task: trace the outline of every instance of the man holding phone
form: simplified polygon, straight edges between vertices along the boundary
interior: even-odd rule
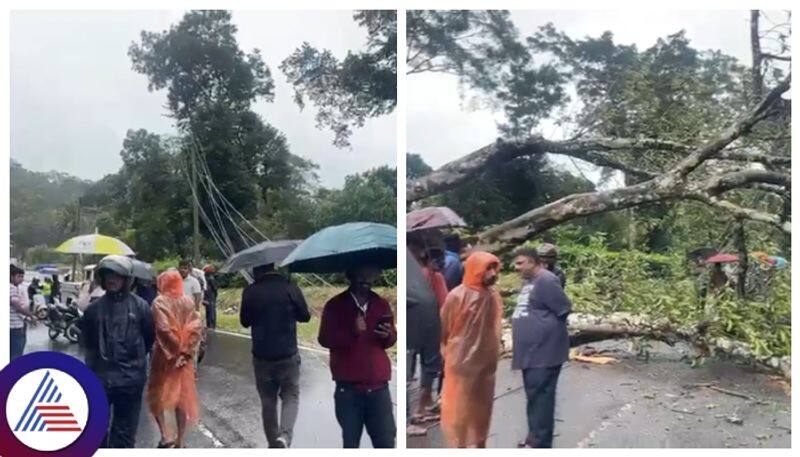
[[[335,413],[342,430],[344,448],[358,448],[365,427],[375,448],[393,448],[395,444],[396,428],[388,383],[391,378],[391,364],[386,350],[395,344],[397,335],[394,327],[392,311],[387,301],[371,290],[379,276],[379,269],[369,266],[360,266],[349,270],[346,274],[351,286],[347,290],[329,300],[324,307],[320,328],[319,343],[330,350],[330,365],[333,379],[336,383],[335,399]]]

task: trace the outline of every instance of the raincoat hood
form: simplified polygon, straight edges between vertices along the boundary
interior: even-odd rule
[[[158,276],[157,281],[158,292],[170,298],[176,299],[181,298],[184,294],[183,283],[183,279],[178,271],[173,269],[170,269]]]
[[[500,262],[499,258],[487,252],[481,251],[477,251],[470,255],[465,262],[464,266],[463,285],[474,289],[484,289],[483,278],[490,265],[495,264],[499,266]]]

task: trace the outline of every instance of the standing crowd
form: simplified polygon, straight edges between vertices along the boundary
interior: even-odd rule
[[[85,353],[85,362],[103,384],[109,404],[110,424],[102,448],[135,448],[142,403],[146,404],[160,431],[159,448],[181,448],[186,446],[187,431],[201,419],[197,388],[197,370],[205,349],[206,331],[216,328],[216,308],[218,288],[212,266],[197,271],[188,260],[182,260],[177,268],[160,273],[154,285],[134,277],[134,264],[130,258],[112,255],[104,258],[96,265],[95,276],[100,293],[93,293],[80,322],[82,347]],[[334,413],[340,425],[344,447],[359,447],[364,429],[377,449],[394,447],[396,430],[390,393],[391,365],[387,350],[396,343],[397,335],[392,311],[387,301],[372,290],[380,271],[368,265],[360,265],[346,272],[349,288],[326,302],[320,324],[319,343],[330,351],[330,369],[335,386]],[[290,448],[299,407],[301,363],[297,339],[297,323],[309,322],[311,315],[301,289],[270,264],[258,266],[253,270],[254,282],[243,290],[240,312],[241,326],[251,329],[253,368],[262,409],[262,423],[269,447]],[[11,360],[24,354],[27,325],[37,322],[29,304],[27,290],[23,285],[25,271],[11,264]],[[170,429],[166,414],[174,415],[177,430]],[[206,322],[201,319],[200,305],[206,308]]]
[[[419,366],[419,397],[411,412],[407,431],[410,436],[426,434],[425,423],[439,419],[446,444],[453,447],[486,447],[495,393],[495,378],[502,347],[503,301],[495,286],[502,268],[501,259],[487,252],[471,251],[455,234],[444,237],[434,232],[433,236],[410,234],[408,244],[439,307],[440,327],[438,348],[430,346],[409,347],[409,379],[414,378],[414,370]],[[518,447],[550,448],[553,442],[556,388],[562,365],[567,361],[570,346],[567,328],[567,317],[571,311],[571,303],[565,293],[566,275],[557,267],[558,249],[551,243],[545,243],[537,249],[522,248],[513,253],[511,265],[523,281],[511,318],[513,347],[512,370],[520,370],[526,397],[527,435],[521,438]],[[433,400],[433,384],[438,378],[440,392],[438,404]]]

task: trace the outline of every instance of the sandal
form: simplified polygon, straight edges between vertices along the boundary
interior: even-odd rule
[[[165,441],[159,441],[157,445],[157,448],[173,448],[177,447],[175,441],[169,441],[163,442]]]
[[[418,425],[412,424],[411,424],[407,426],[407,436],[415,437],[416,436],[423,436],[427,434],[427,429]]]

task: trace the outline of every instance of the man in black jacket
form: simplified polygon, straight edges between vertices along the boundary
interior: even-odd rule
[[[155,338],[154,320],[150,308],[144,300],[130,292],[133,266],[128,258],[121,256],[107,256],[98,263],[97,270],[100,285],[106,292],[104,296],[91,303],[86,310],[80,323],[82,344],[85,349],[85,363],[103,383],[110,408],[110,428],[103,442],[103,447],[118,448],[134,448],[143,391],[147,378],[147,357]]]
[[[299,287],[274,269],[274,264],[256,267],[253,274],[255,281],[243,290],[240,320],[243,327],[251,327],[253,363],[257,386],[262,406],[262,420],[269,447],[285,448],[291,445],[293,427],[298,413],[299,394],[300,357],[298,352],[296,322],[308,322],[311,316],[307,304]],[[277,412],[278,395],[281,400],[281,413],[279,422]]]

